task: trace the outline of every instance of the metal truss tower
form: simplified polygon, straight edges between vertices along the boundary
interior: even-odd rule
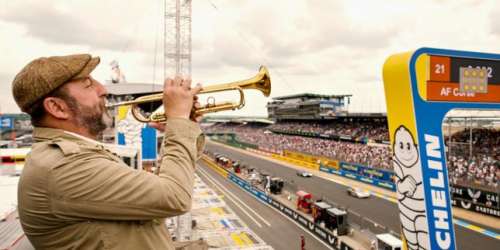
[[[164,17],[165,22],[164,29],[164,59],[165,63],[164,68],[164,78],[175,75],[180,75],[184,77],[191,77],[191,52],[192,48],[191,31],[191,14],[192,16],[191,0],[165,0],[165,13]]]
[[[164,78],[174,76],[191,77],[191,52],[192,48],[191,29],[191,14],[192,16],[191,0],[165,0],[164,27]],[[190,212],[176,217],[175,219],[177,223],[176,236],[178,241],[190,240],[192,235],[192,217]]]

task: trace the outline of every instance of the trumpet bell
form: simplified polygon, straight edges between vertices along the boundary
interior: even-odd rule
[[[263,74],[262,79],[261,78],[262,83],[259,89],[264,95],[265,97],[269,97],[271,93],[271,80],[270,75],[267,68],[263,66],[261,66],[260,69],[260,73]]]

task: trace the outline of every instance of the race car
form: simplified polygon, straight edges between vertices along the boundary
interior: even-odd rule
[[[369,198],[371,195],[371,193],[367,191],[365,191],[359,188],[355,187],[350,187],[347,189],[347,193],[351,196],[358,198]]]
[[[302,170],[296,172],[297,176],[304,177],[311,177],[313,176],[312,173],[305,171],[300,171]]]

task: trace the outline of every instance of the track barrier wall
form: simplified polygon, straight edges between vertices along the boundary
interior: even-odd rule
[[[497,217],[500,217],[500,197],[498,193],[487,191],[466,187],[455,185],[451,185],[451,199],[452,205],[468,210],[485,214]]]

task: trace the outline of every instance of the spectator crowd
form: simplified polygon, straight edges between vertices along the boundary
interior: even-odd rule
[[[381,141],[388,141],[389,139],[386,120],[374,121],[356,121],[343,120],[332,123],[333,122],[283,122],[272,125],[267,129],[278,131],[289,131],[308,132],[312,132],[326,135],[349,136],[355,139],[361,140],[366,139]]]
[[[498,188],[498,182],[500,178],[500,130],[481,128],[476,128],[471,130],[467,129],[453,134],[446,142],[448,147],[449,153],[447,154],[449,175],[452,182],[456,184],[465,183],[473,183],[482,186],[486,186],[494,188]]]
[[[387,169],[392,169],[390,161],[391,156],[389,146],[385,145],[374,146],[370,145],[317,138],[277,134],[270,132],[271,129],[276,130],[298,131],[294,129],[301,128],[303,132],[310,132],[313,130],[307,130],[305,123],[289,123],[286,125],[260,125],[256,124],[218,123],[204,130],[207,132],[216,132],[235,133],[240,141],[258,145],[260,149],[278,153],[284,150],[296,151],[314,155],[323,156],[354,164],[359,164]],[[336,131],[343,131],[344,135],[349,135],[346,131],[360,131],[352,128],[334,130]],[[322,125],[312,124],[312,127],[316,128],[314,132],[320,131]]]
[[[366,137],[373,140],[388,140],[387,124],[383,123],[353,122],[328,123],[310,122],[285,122],[270,125],[254,123],[217,123],[204,129],[206,133],[234,133],[239,141],[250,143],[259,146],[259,149],[279,153],[286,149],[319,156],[324,156],[344,162],[363,165],[371,167],[392,170],[391,158],[392,154],[389,145],[356,143],[345,141],[300,136],[296,135],[287,135],[270,132],[274,131],[293,131],[310,132],[358,137]],[[449,175],[452,183],[472,183],[490,188],[497,189],[500,176],[500,129],[472,129],[472,132],[468,129],[454,133],[450,138],[445,138],[449,151],[447,155]],[[472,144],[469,138],[472,133]]]

